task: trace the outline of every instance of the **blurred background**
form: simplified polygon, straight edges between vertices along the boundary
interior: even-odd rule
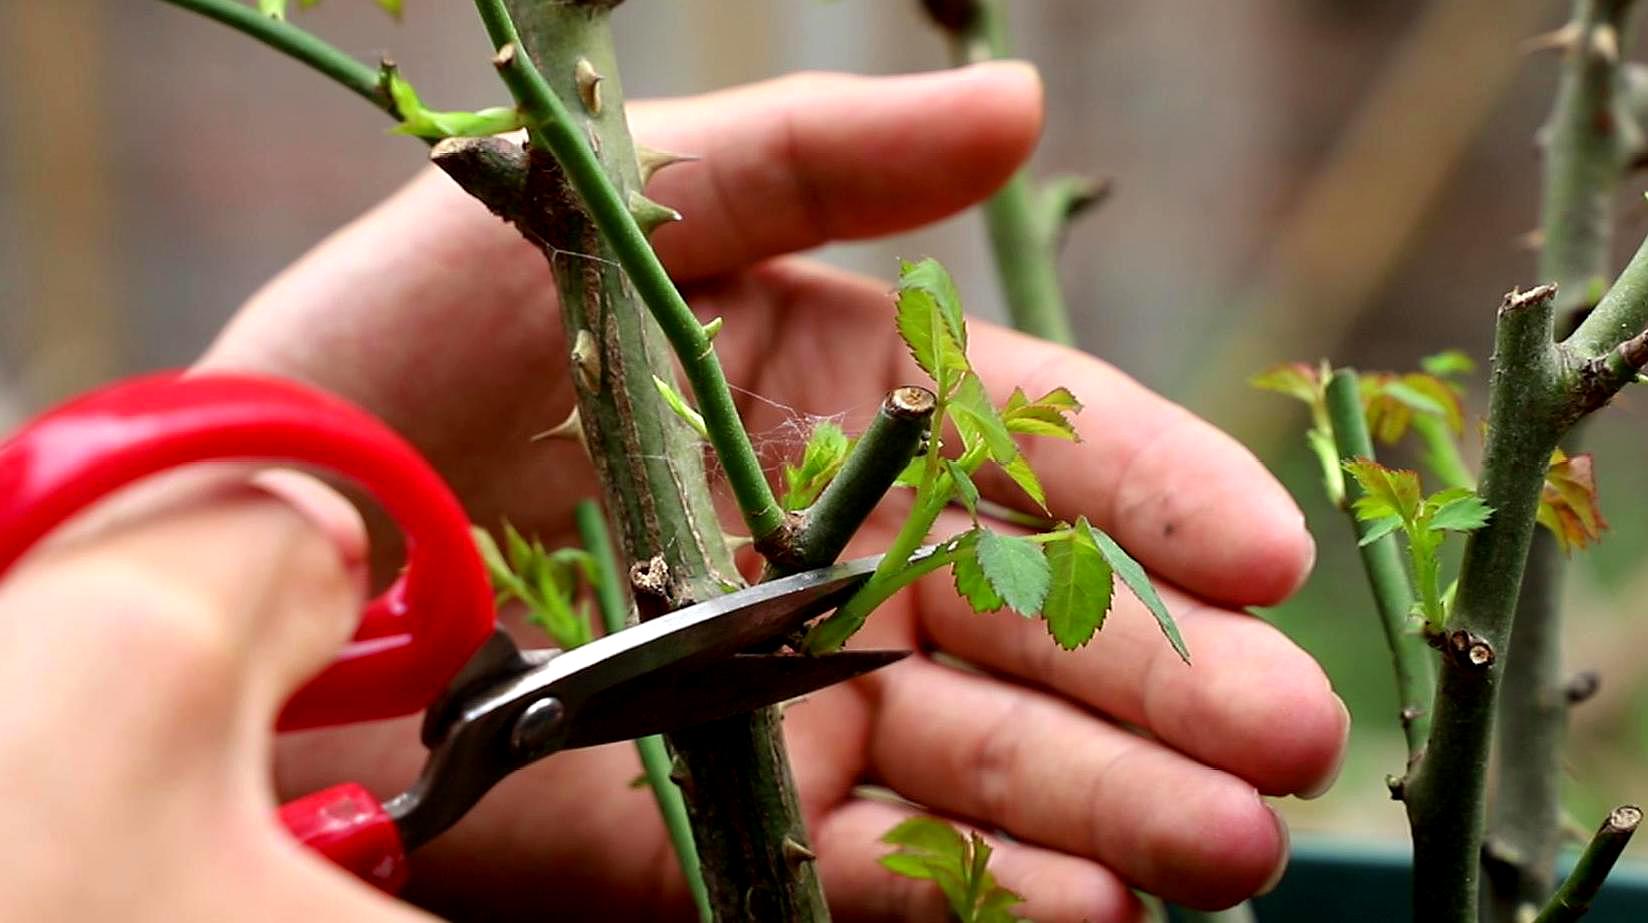
[[[1082,345],[1239,435],[1287,481],[1306,509],[1321,548],[1318,572],[1294,603],[1266,613],[1322,659],[1357,718],[1353,752],[1338,788],[1320,801],[1283,805],[1298,830],[1400,838],[1406,823],[1382,782],[1403,763],[1388,662],[1343,516],[1325,505],[1303,444],[1304,407],[1245,387],[1247,376],[1279,361],[1324,358],[1369,369],[1412,369],[1420,356],[1454,346],[1486,360],[1494,311],[1504,290],[1536,282],[1525,233],[1537,223],[1539,161],[1533,138],[1553,96],[1555,57],[1524,54],[1519,44],[1563,21],[1565,0],[1020,0],[1012,22],[1021,53],[1037,61],[1047,80],[1049,115],[1035,169],[1111,176],[1116,195],[1073,230],[1065,255],[1065,279]],[[221,27],[157,2],[0,0],[0,431],[48,401],[126,372],[186,363],[259,283],[422,168],[424,145],[386,133],[383,116],[293,63]],[[1648,648],[1648,529],[1637,505],[1648,485],[1644,396],[1629,393],[1591,430],[1610,536],[1573,560],[1570,663],[1602,670],[1602,694],[1577,710],[1570,761],[1572,810],[1581,827],[1593,828],[1609,805],[1648,797],[1648,681],[1636,652]],[[945,66],[944,44],[908,0],[631,0],[617,14],[630,96],[682,95],[809,68],[888,74]],[[503,102],[485,38],[468,4],[411,0],[399,25],[366,0],[330,0],[296,20],[365,60],[391,52],[430,104],[456,110]],[[999,318],[999,302],[979,220],[969,215],[902,239],[826,250],[825,258],[892,281],[896,256],[937,255],[954,270],[974,312]],[[1648,231],[1640,178],[1622,188],[1621,259]],[[1472,410],[1484,411],[1481,374],[1472,383]]]

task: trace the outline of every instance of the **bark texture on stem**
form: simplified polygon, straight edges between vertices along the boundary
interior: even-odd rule
[[[1488,917],[1498,923],[1520,923],[1547,899],[1554,884],[1556,855],[1562,839],[1561,766],[1568,712],[1564,686],[1561,604],[1566,564],[1552,536],[1540,534],[1534,537],[1516,607],[1515,627],[1506,656],[1504,695],[1500,701],[1494,791],[1484,855]],[[1642,148],[1642,131],[1631,106],[1618,51],[1631,0],[1576,0],[1569,24],[1558,32],[1563,57],[1557,97],[1541,138],[1545,149],[1539,276],[1557,282],[1556,315],[1558,328],[1571,329],[1594,303],[1610,277],[1615,192],[1620,179]],[[1592,410],[1619,388],[1610,382],[1600,382]],[[1562,441],[1569,453],[1577,452],[1583,433],[1576,427]],[[1604,365],[1591,377],[1615,378]]]
[[[555,272],[585,435],[628,563],[650,579],[636,591],[638,608],[645,616],[718,594],[740,582],[715,517],[698,437],[666,407],[653,381],[673,379],[672,342],[636,291],[645,284],[664,309],[658,315],[689,349],[680,356],[706,417],[737,423],[707,339],[674,291],[655,263],[636,251],[633,226],[619,228],[619,248],[597,227],[597,213],[611,225],[614,201],[625,211],[642,190],[641,170],[626,122],[608,15],[613,4],[508,0],[519,42],[556,98],[539,111],[540,133],[556,132],[554,150],[570,168],[535,145],[522,156],[496,141],[445,145],[436,162],[478,196],[518,188],[516,199],[487,202],[543,248]],[[713,909],[718,920],[826,920],[828,913],[813,863],[795,858],[807,850],[807,836],[785,754],[778,711],[768,710],[695,728],[670,738]],[[741,483],[740,506],[770,534],[770,518],[760,498],[748,506],[742,493],[770,491],[757,466],[758,483]],[[480,3],[494,39],[509,38],[496,3]],[[489,160],[519,167],[506,177],[476,165]],[[531,80],[522,63],[504,61],[506,76]],[[723,452],[729,473],[748,457]],[[588,175],[592,153],[600,175]],[[544,112],[566,122],[544,123]]]
[[[1414,595],[1395,535],[1389,535],[1358,547],[1392,656],[1399,702],[1399,715],[1408,747],[1408,769],[1420,760],[1431,726],[1430,709],[1434,686],[1433,654],[1419,633],[1410,626]],[[1375,450],[1366,424],[1356,372],[1349,370],[1335,371],[1327,387],[1327,402],[1336,446],[1342,462],[1358,458],[1375,459]],[[1346,479],[1346,509],[1362,494],[1360,486],[1352,479]],[[1373,524],[1350,516],[1358,542],[1370,532]]]
[[[1509,293],[1500,308],[1492,379],[1489,424],[1480,495],[1495,510],[1488,524],[1468,538],[1455,603],[1448,624],[1452,655],[1445,652],[1433,708],[1432,729],[1423,757],[1410,774],[1404,792],[1414,843],[1414,918],[1417,923],[1475,923],[1488,757],[1497,688],[1510,635],[1515,600],[1533,531],[1546,463],[1566,422],[1567,406],[1552,330],[1554,287],[1545,284],[1527,293]]]
[[[672,761],[664,739],[657,734],[633,741],[647,782],[653,794],[700,921],[707,923],[713,918],[696,845],[682,794],[671,776]],[[574,511],[575,524],[584,548],[596,561],[597,576],[594,583],[597,605],[605,632],[610,635],[626,627],[630,611],[622,583],[622,571],[610,541],[604,512],[596,501],[586,499],[579,502]]]

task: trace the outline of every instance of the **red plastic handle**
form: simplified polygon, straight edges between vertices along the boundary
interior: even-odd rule
[[[408,563],[402,578],[366,607],[355,636],[330,667],[300,690],[283,710],[278,727],[287,730],[391,717],[415,712],[430,703],[491,632],[494,616],[488,577],[469,535],[467,516],[446,485],[414,449],[380,421],[338,398],[285,380],[217,374],[183,377],[170,374],[128,380],[76,399],[34,420],[0,447],[0,576],[55,527],[109,493],[150,475],[195,462],[239,459],[301,464],[344,475],[372,494],[396,521],[407,539]]]
[[[400,834],[394,822],[371,793],[358,784],[346,783],[299,798],[280,807],[280,820],[300,843],[318,852],[338,866],[389,893],[397,893],[407,880],[408,866]]]

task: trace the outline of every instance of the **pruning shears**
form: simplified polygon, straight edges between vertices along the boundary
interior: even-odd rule
[[[93,392],[43,414],[0,445],[0,576],[73,514],[126,485],[179,466],[205,461],[244,460],[301,465],[350,480],[375,497],[406,535],[407,563],[397,581],[365,607],[355,635],[326,670],[308,682],[284,707],[276,728],[293,730],[389,718],[425,710],[421,739],[430,752],[418,779],[402,794],[381,802],[360,784],[346,783],[288,802],[279,817],[294,836],[335,863],[390,893],[406,883],[407,854],[450,828],[505,776],[557,752],[664,732],[775,704],[869,672],[905,657],[907,651],[850,651],[810,657],[773,653],[781,640],[843,601],[871,575],[877,559],[848,562],[762,584],[682,609],[567,651],[523,650],[498,626],[489,581],[459,501],[423,458],[383,422],[335,397],[286,380],[227,374],[163,375],[135,378]]]

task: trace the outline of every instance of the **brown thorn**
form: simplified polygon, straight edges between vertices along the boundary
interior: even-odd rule
[[[1577,22],[1570,22],[1557,29],[1531,37],[1522,41],[1518,47],[1523,54],[1532,54],[1545,51],[1559,50],[1564,51],[1577,47],[1582,33],[1582,26]]]
[[[1595,670],[1583,670],[1570,677],[1564,685],[1563,690],[1564,699],[1570,706],[1580,704],[1592,698],[1601,690],[1601,678],[1599,672]]]

